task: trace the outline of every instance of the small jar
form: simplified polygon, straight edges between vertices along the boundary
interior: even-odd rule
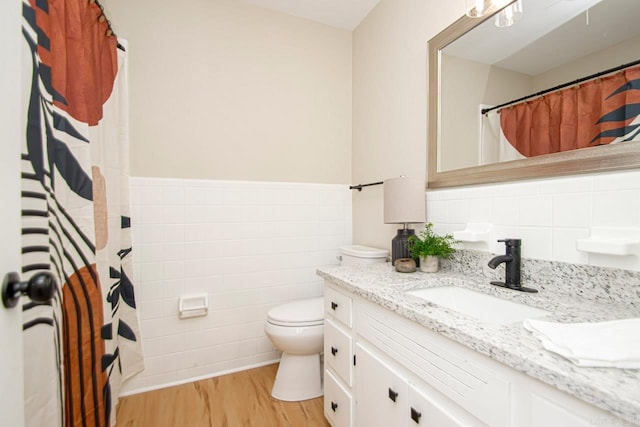
[[[416,271],[416,263],[414,259],[410,258],[400,258],[395,260],[395,268],[397,272],[404,273],[411,273]]]

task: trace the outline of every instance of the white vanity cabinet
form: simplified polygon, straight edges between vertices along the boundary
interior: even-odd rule
[[[423,396],[421,408],[414,408],[423,415],[422,425],[433,425],[431,421],[426,424],[424,420],[430,416],[439,419],[449,419],[449,425],[472,427],[486,426],[509,427],[509,403],[510,381],[486,363],[482,356],[409,320],[365,300],[359,299],[354,303],[354,326],[356,345],[355,388],[356,414],[360,413],[361,398],[360,378],[375,374],[375,370],[370,375],[368,365],[360,366],[361,350],[370,348],[372,352],[380,352],[378,359],[390,366],[396,366],[395,370],[409,383],[413,384],[414,401]],[[406,407],[404,419],[409,419],[410,408]],[[356,425],[363,425],[356,416]]]
[[[545,427],[634,426],[594,406],[487,357],[374,303],[340,289],[327,281],[325,285],[325,415],[333,427],[388,427],[436,426],[441,427]]]
[[[413,341],[397,331],[396,321],[412,323],[364,300],[354,302],[357,298],[327,284],[325,288],[324,397],[324,410],[327,420],[335,427],[360,426],[364,427],[395,426],[482,427],[488,425],[477,421],[454,403],[442,404],[447,398],[415,376],[412,371],[388,355],[415,353],[415,348],[411,349]],[[444,381],[455,395],[461,392],[460,387],[469,389],[468,385],[460,383],[459,375],[466,381],[485,385],[488,381],[480,375],[480,379],[470,380],[470,373],[460,370],[448,378],[433,378],[437,381]],[[435,377],[441,377],[442,366],[438,366],[449,355],[440,355],[441,361],[435,361]],[[414,324],[421,332],[424,328]],[[491,408],[490,413],[495,414],[495,408]],[[498,423],[491,427],[503,427]],[[494,397],[501,398],[498,392]]]
[[[355,351],[356,356],[355,395],[355,426],[388,426],[401,427],[424,426],[451,427],[480,427],[484,425],[471,417],[463,410],[452,403],[447,406],[438,403],[434,395],[438,393],[431,389],[425,384],[410,383],[410,373],[365,344],[357,343]]]
[[[324,356],[324,411],[326,419],[335,427],[349,427],[353,425],[352,417],[353,409],[352,388],[353,376],[353,333],[351,329],[352,325],[352,298],[330,287],[325,287]]]

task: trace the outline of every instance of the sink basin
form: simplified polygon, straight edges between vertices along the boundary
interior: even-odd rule
[[[535,318],[550,314],[549,311],[506,300],[479,292],[456,286],[441,286],[437,287],[405,291],[406,294],[415,296],[436,304],[459,312],[484,321],[500,324],[507,324],[517,322],[529,318]]]

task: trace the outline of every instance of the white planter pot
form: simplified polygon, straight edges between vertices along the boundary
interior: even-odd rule
[[[435,256],[428,256],[424,257],[420,257],[420,270],[423,272],[428,272],[430,273],[437,272],[439,268],[439,258]]]

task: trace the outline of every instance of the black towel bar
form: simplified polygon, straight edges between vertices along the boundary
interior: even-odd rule
[[[365,187],[378,185],[382,185],[383,184],[383,180],[379,182],[364,184],[359,184],[354,186],[350,186],[349,188],[350,190],[357,189],[358,191],[362,191],[362,188]]]

